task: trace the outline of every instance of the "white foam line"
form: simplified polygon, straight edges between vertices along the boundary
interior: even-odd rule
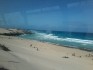
[[[74,42],[78,43],[89,44],[93,44],[93,41],[91,40],[86,40],[73,38],[60,38],[57,36],[55,36],[52,34],[40,33],[36,33],[40,36],[38,37],[43,37],[43,39],[50,39],[62,41]]]

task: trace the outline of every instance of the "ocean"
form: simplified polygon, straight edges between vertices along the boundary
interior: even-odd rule
[[[33,31],[32,30],[33,34],[25,34],[20,36],[20,37],[28,39],[41,41],[44,42],[48,42],[62,46],[66,47],[77,48],[83,50],[89,51],[93,51],[93,34],[91,33],[86,33],[76,32],[72,32],[58,31],[51,31],[39,30],[35,30],[37,31]]]

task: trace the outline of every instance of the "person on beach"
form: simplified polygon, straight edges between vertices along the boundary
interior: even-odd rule
[[[32,46],[32,45],[33,44],[29,45]]]
[[[72,56],[75,56],[75,53],[73,53]]]
[[[38,52],[38,47],[37,50]]]

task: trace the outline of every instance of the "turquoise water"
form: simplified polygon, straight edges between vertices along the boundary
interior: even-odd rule
[[[26,34],[19,36],[23,38],[36,40],[41,41],[54,43],[60,45],[64,45],[62,46],[77,48],[89,51],[93,51],[93,34],[91,33],[85,33],[73,32],[69,32],[55,31],[50,31],[52,32],[48,31],[32,31],[35,33],[31,34]]]

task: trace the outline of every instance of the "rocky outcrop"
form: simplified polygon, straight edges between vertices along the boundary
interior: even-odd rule
[[[30,31],[25,30],[13,29],[0,29],[3,31],[0,31],[0,35],[11,36],[18,36],[24,34],[32,34],[32,32]]]

